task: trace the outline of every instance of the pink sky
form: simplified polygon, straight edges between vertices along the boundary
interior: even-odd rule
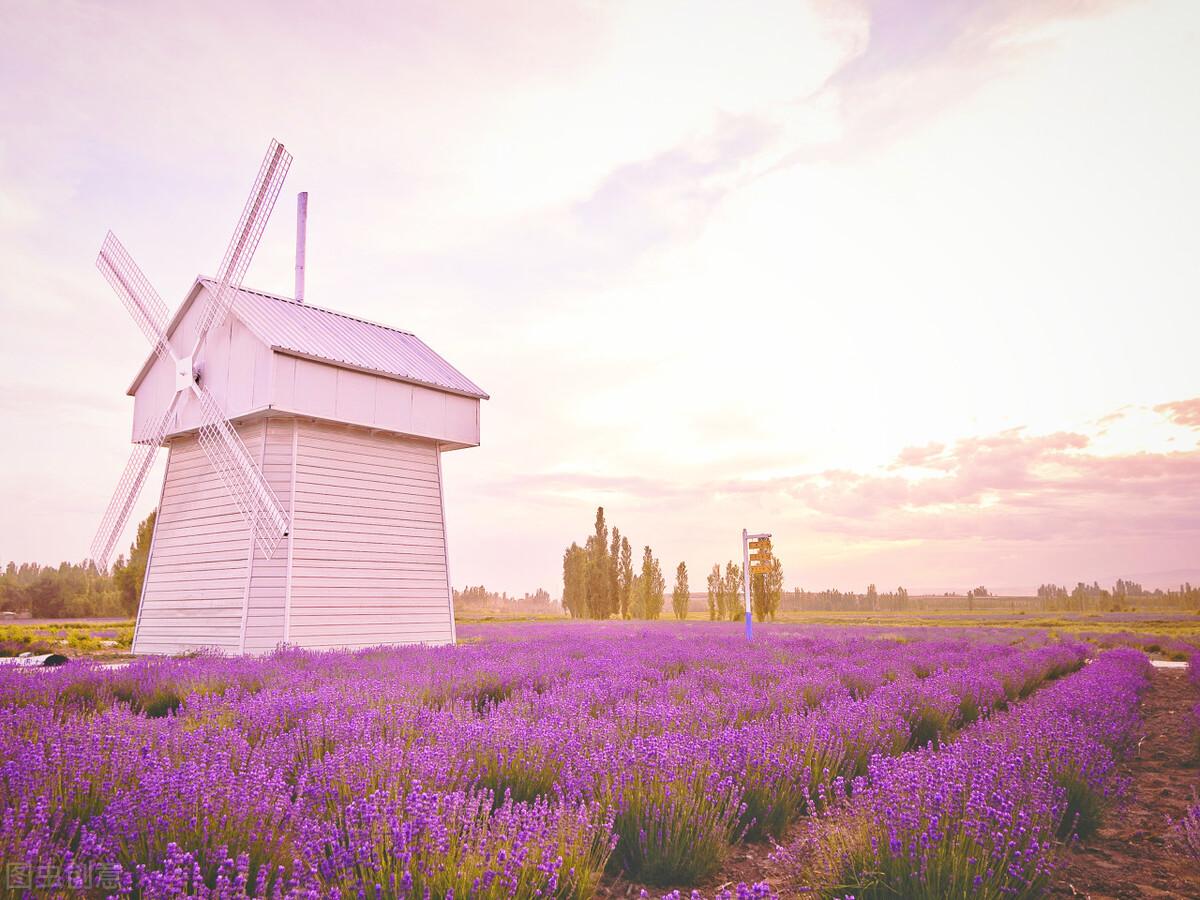
[[[0,58],[0,407],[7,430],[0,448],[0,561],[81,559],[128,452],[129,382],[146,353],[141,337],[92,265],[106,228],[114,229],[170,303],[217,262],[267,140],[284,140],[297,160],[247,285],[290,292],[294,191],[310,191],[309,301],[415,331],[493,395],[484,412],[484,446],[445,458],[453,581],[516,591],[559,587],[562,546],[585,535],[599,503],[636,545],[650,543],[669,568],[686,559],[697,590],[710,563],[737,555],[740,528],[774,531],[789,585],[957,590],[1134,576],[1155,584],[1200,578],[1200,302],[1200,110],[1199,5],[1188,2],[817,1],[751,6],[695,3],[391,4],[161,5],[7,2],[0,10],[7,51]]]

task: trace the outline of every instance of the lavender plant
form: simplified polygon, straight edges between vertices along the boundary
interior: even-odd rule
[[[791,871],[794,882],[823,896],[888,897],[1037,897],[1045,892],[1057,840],[1089,828],[1125,787],[1114,760],[1129,749],[1138,732],[1137,695],[1147,682],[1148,664],[1142,653],[1115,649],[1081,672],[1048,688],[1004,714],[979,723],[944,747],[929,747],[898,757],[874,757],[865,777],[835,785],[842,802],[815,820],[796,842],[777,851],[777,858]]]
[[[449,648],[381,648],[355,653],[309,653],[287,648],[259,660],[213,656],[137,661],[121,671],[81,663],[42,673],[0,670],[0,859],[36,867],[99,863],[114,868],[117,896],[587,897],[607,867],[652,884],[694,884],[716,870],[739,839],[781,835],[804,816],[823,827],[848,828],[839,814],[852,784],[906,784],[904,778],[998,719],[1018,721],[1021,709],[1099,669],[1100,663],[1044,689],[1043,684],[1083,665],[1085,647],[1036,638],[1014,647],[1003,632],[872,631],[867,629],[765,627],[749,646],[732,625],[593,625],[463,628],[469,643]],[[1107,726],[1086,709],[1071,725],[1080,738],[1019,756],[1019,740],[987,731],[997,792],[1016,790],[999,779],[1004,765],[1048,768],[1058,752],[1054,778],[1076,778],[1102,794],[1112,783],[1101,755],[1087,755],[1085,745],[1121,753],[1124,725]],[[1068,812],[1063,784],[1050,778],[1044,791],[1008,794],[1015,816],[1044,801],[1076,830],[1083,815]],[[915,782],[928,809],[948,822],[971,797]],[[735,895],[766,896],[758,885]]]

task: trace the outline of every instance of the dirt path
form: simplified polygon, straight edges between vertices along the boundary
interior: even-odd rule
[[[1135,898],[1200,898],[1200,871],[1171,850],[1167,843],[1166,817],[1179,818],[1186,810],[1194,786],[1200,793],[1200,771],[1189,757],[1191,745],[1188,732],[1191,709],[1199,699],[1184,670],[1157,669],[1141,704],[1147,732],[1138,752],[1121,768],[1133,781],[1127,806],[1111,813],[1096,836],[1066,852],[1052,894],[1056,897],[1084,897],[1100,900]]]

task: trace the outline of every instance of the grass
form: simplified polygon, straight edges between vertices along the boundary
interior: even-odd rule
[[[130,654],[133,636],[134,621],[65,621],[30,624],[15,623],[0,625],[0,656],[16,656],[24,652],[39,654],[55,653],[72,657],[94,656],[99,657],[118,657]]]
[[[1178,610],[1178,615],[1171,615],[1170,611],[1148,610],[1137,613],[1115,613],[1097,612],[1061,614],[1047,613],[1010,612],[1002,610],[982,610],[975,612],[956,610],[944,612],[918,610],[901,612],[881,611],[859,612],[821,611],[781,612],[776,619],[779,623],[817,625],[870,625],[900,628],[921,627],[965,628],[983,626],[997,628],[1052,630],[1069,634],[1094,633],[1113,634],[1123,632],[1178,638],[1200,637],[1200,615],[1189,615],[1193,610]]]

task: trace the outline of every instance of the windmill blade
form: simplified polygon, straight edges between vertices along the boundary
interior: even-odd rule
[[[106,567],[116,544],[123,532],[156,456],[157,446],[146,444],[136,444],[91,544],[91,559],[101,568]]]
[[[200,319],[193,356],[204,341],[209,329],[222,321],[230,308],[255,252],[292,161],[292,157],[281,144],[273,140],[264,159],[253,187],[218,272],[218,283]]]
[[[139,437],[99,526],[91,546],[92,559],[98,566],[105,567],[110,559],[114,548],[125,528],[159,449],[166,435],[178,401],[177,396],[160,418],[154,421],[144,434]]]
[[[252,532],[255,542],[266,557],[271,558],[281,539],[288,533],[290,524],[288,515],[239,436],[208,392],[198,384],[192,390],[200,402],[202,423],[197,435],[200,445]]]
[[[115,235],[109,230],[96,260],[97,267],[112,286],[136,323],[151,343],[157,356],[162,357],[169,352],[165,331],[169,318],[168,307]]]

